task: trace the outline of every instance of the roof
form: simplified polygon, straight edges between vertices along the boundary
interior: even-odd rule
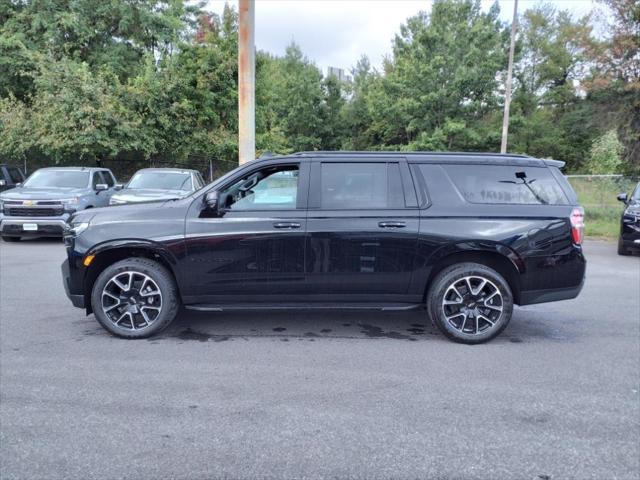
[[[171,168],[167,167],[167,168],[163,167],[159,168],[153,167],[148,167],[150,168],[145,168],[137,170],[137,172],[148,171],[170,172],[181,173],[197,173],[198,171],[194,169],[180,168]]]
[[[403,157],[415,162],[436,163],[482,163],[529,166],[543,166],[547,165],[562,168],[566,162],[549,159],[541,159],[521,154],[506,154],[483,152],[436,152],[414,151],[407,152],[401,151],[306,151],[285,155],[264,155],[257,160],[297,158],[333,158],[348,157],[356,161],[374,157]]]
[[[52,167],[42,167],[37,170],[58,170],[81,171],[103,171],[108,170],[108,168],[102,167],[87,167],[83,166],[79,167],[71,166],[56,166]]]

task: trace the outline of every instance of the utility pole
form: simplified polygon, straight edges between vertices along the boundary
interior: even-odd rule
[[[239,0],[238,83],[239,147],[239,164],[255,159],[255,0]]]
[[[509,122],[510,107],[512,86],[512,77],[513,63],[515,44],[515,38],[517,27],[517,12],[518,0],[515,0],[511,34],[507,76],[505,96],[505,100],[503,122],[502,130],[501,153],[504,154],[507,150],[507,145]]]

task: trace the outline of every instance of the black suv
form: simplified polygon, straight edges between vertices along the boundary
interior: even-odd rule
[[[630,197],[625,192],[618,195],[617,199],[625,204],[625,208],[621,216],[620,223],[620,233],[618,241],[618,255],[629,255],[640,252],[640,183],[638,183]]]
[[[173,320],[181,305],[193,310],[348,308],[403,310],[426,307],[428,315],[448,338],[465,343],[478,343],[493,338],[507,326],[514,306],[575,298],[582,288],[586,265],[582,250],[583,214],[572,189],[561,173],[562,162],[514,155],[429,153],[309,152],[260,159],[247,163],[186,198],[152,204],[120,206],[79,212],[69,219],[65,238],[69,256],[62,266],[65,290],[74,305],[94,314],[101,325],[111,333],[126,338],[144,338],[159,332]]]

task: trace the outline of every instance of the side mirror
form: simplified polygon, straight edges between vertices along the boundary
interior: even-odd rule
[[[6,181],[4,179],[0,179],[0,187],[3,186],[7,185],[6,184]]]
[[[217,212],[219,207],[219,192],[217,191],[212,191],[208,193],[207,193],[205,197],[205,202],[206,206],[209,210]]]
[[[124,187],[124,185],[120,183],[114,185],[114,189],[117,191],[122,190]]]
[[[97,184],[95,187],[96,192],[98,192],[103,191],[108,189],[110,187],[106,184]]]
[[[20,187],[22,186],[22,182],[18,183],[17,184],[16,182],[15,187]]]
[[[621,194],[617,195],[617,200],[627,205],[628,197],[627,193],[619,193]]]

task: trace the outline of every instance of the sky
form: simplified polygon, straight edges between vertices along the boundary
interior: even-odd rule
[[[390,54],[392,41],[401,24],[421,10],[430,11],[432,1],[428,0],[256,0],[256,20],[255,33],[257,49],[278,55],[283,55],[288,44],[293,40],[300,46],[304,54],[325,72],[328,66],[343,68],[348,71],[354,66],[362,54],[366,54],[374,67],[380,69],[384,56]],[[596,6],[595,0],[552,0],[557,9],[568,10],[577,17],[587,14]],[[514,0],[500,0],[501,18],[505,21],[512,21]],[[208,0],[207,9],[218,14],[222,12],[226,0]],[[540,0],[519,0],[518,8],[520,13],[536,5]],[[493,4],[493,0],[482,0],[482,6],[485,11]],[[237,10],[237,0],[230,0],[229,4]]]

